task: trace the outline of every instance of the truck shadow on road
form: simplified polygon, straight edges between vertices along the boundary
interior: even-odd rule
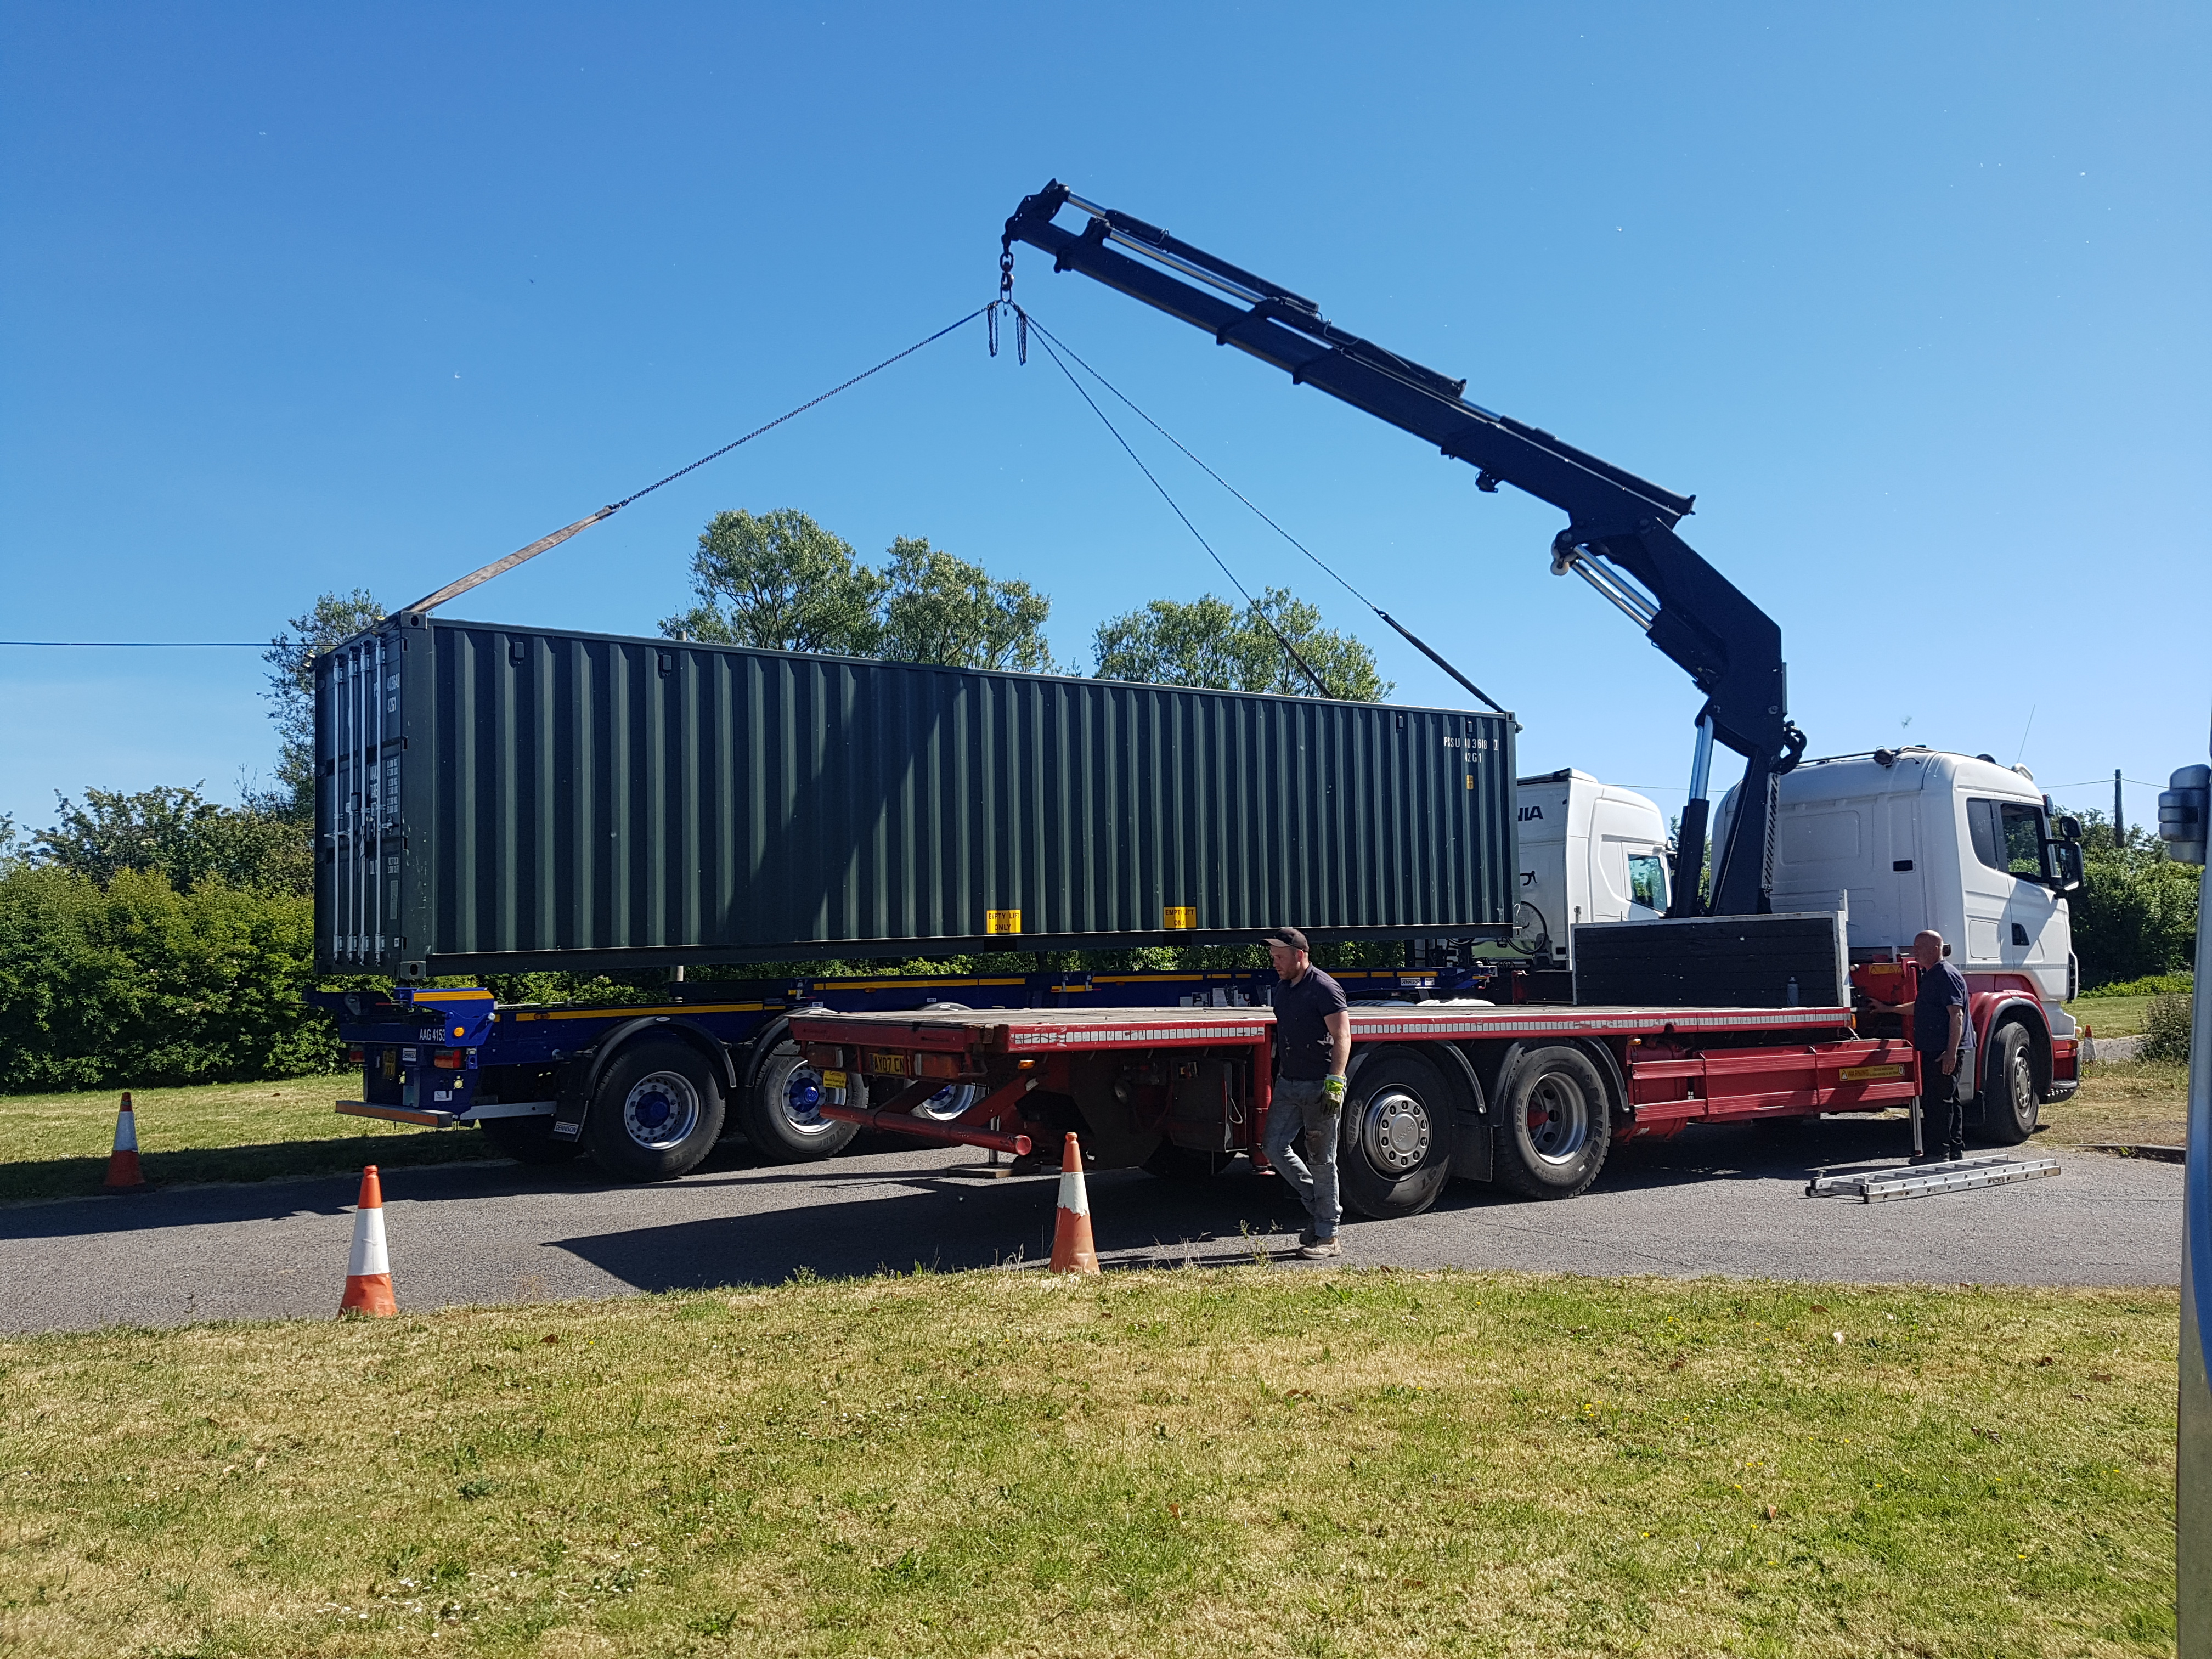
[[[799,1189],[715,1216],[575,1236],[549,1242],[617,1279],[649,1292],[777,1284],[802,1273],[837,1278],[908,1272],[1038,1267],[1050,1254],[1057,1177],[988,1182],[952,1177],[941,1160],[924,1164],[907,1155],[866,1158],[848,1181],[836,1179],[841,1164],[758,1168],[707,1177],[730,1188],[738,1206],[766,1185],[813,1189],[815,1200]],[[1295,1259],[1295,1233],[1305,1218],[1293,1195],[1274,1177],[1255,1176],[1243,1164],[1213,1182],[1182,1184],[1127,1170],[1094,1173],[1089,1179],[1096,1243],[1109,1268],[1222,1265]],[[1903,1123],[1834,1121],[1782,1133],[1741,1128],[1692,1130],[1668,1143],[1624,1143],[1595,1187],[1573,1204],[1597,1206],[1632,1193],[1728,1179],[1802,1183],[1816,1168],[1895,1159],[1910,1149]],[[1501,1211],[1522,1223],[1552,1208],[1488,1186],[1455,1182],[1427,1216]],[[1347,1218],[1347,1262],[1359,1265],[1363,1242],[1381,1249],[1395,1223]]]

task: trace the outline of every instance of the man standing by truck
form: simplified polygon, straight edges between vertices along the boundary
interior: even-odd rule
[[[1292,1188],[1310,1212],[1310,1223],[1301,1237],[1301,1257],[1316,1260],[1340,1257],[1338,1166],[1339,1133],[1352,1042],[1347,999],[1335,980],[1310,963],[1307,939],[1297,927],[1280,927],[1264,935],[1279,981],[1273,993],[1277,1065],[1264,1140],[1266,1157]],[[1294,1146],[1302,1134],[1310,1165]]]
[[[1962,1117],[1957,1069],[1964,1058],[1967,994],[1963,975],[1945,957],[1945,944],[1938,931],[1922,930],[1914,939],[1913,957],[1918,969],[1917,996],[1912,1006],[1914,1044],[1921,1062],[1924,1153],[1916,1153],[1915,1164],[1961,1158],[1964,1153]]]

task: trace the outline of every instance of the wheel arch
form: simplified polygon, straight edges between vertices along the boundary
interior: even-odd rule
[[[1608,1091],[1607,1111],[1617,1121],[1633,1119],[1626,1084],[1619,1060],[1607,1043],[1563,1035],[1469,1044],[1479,1052],[1468,1059],[1470,1071],[1476,1075],[1483,1109],[1486,1114],[1488,1103],[1499,1097],[1519,1062],[1529,1051],[1566,1046],[1582,1053],[1596,1066]]]
[[[707,1059],[726,1094],[737,1087],[737,1074],[726,1046],[694,1022],[679,1016],[650,1015],[637,1017],[614,1028],[598,1043],[584,1087],[587,1102],[595,1094],[606,1072],[630,1044],[648,1035],[669,1035],[684,1041]]]
[[[739,1086],[750,1090],[757,1083],[771,1054],[790,1035],[792,1015],[785,1012],[763,1024],[744,1042],[745,1055],[741,1068],[734,1068]]]

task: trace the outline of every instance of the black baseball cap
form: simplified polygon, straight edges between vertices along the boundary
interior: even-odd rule
[[[1261,937],[1262,942],[1270,945],[1279,945],[1301,951],[1308,951],[1310,948],[1306,936],[1297,927],[1283,927],[1268,930]]]

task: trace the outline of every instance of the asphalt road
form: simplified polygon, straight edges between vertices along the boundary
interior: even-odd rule
[[[2182,1170],[2172,1164],[2063,1152],[2062,1175],[2016,1186],[1872,1206],[1802,1196],[1808,1168],[1897,1162],[1902,1124],[1834,1121],[1785,1140],[1745,1129],[1692,1129],[1673,1142],[1622,1147],[1594,1190],[1565,1204],[1520,1201],[1459,1183],[1427,1214],[1389,1224],[1347,1219],[1346,1263],[1683,1276],[1715,1274],[1821,1280],[2172,1285],[2179,1279]],[[394,1275],[403,1310],[782,1282],[800,1268],[827,1277],[913,1267],[1036,1267],[1049,1248],[1056,1176],[977,1182],[949,1172],[981,1157],[960,1149],[866,1153],[799,1167],[757,1164],[740,1148],[678,1182],[641,1188],[609,1183],[585,1164],[533,1170],[502,1162],[395,1170],[384,1184]],[[356,1179],[181,1187],[139,1197],[74,1200],[0,1206],[0,1330],[24,1332],[216,1319],[331,1315],[342,1292]],[[1090,1177],[1097,1243],[1109,1266],[1291,1261],[1302,1212],[1278,1181],[1239,1168],[1212,1182],[1187,1187],[1122,1170]]]

